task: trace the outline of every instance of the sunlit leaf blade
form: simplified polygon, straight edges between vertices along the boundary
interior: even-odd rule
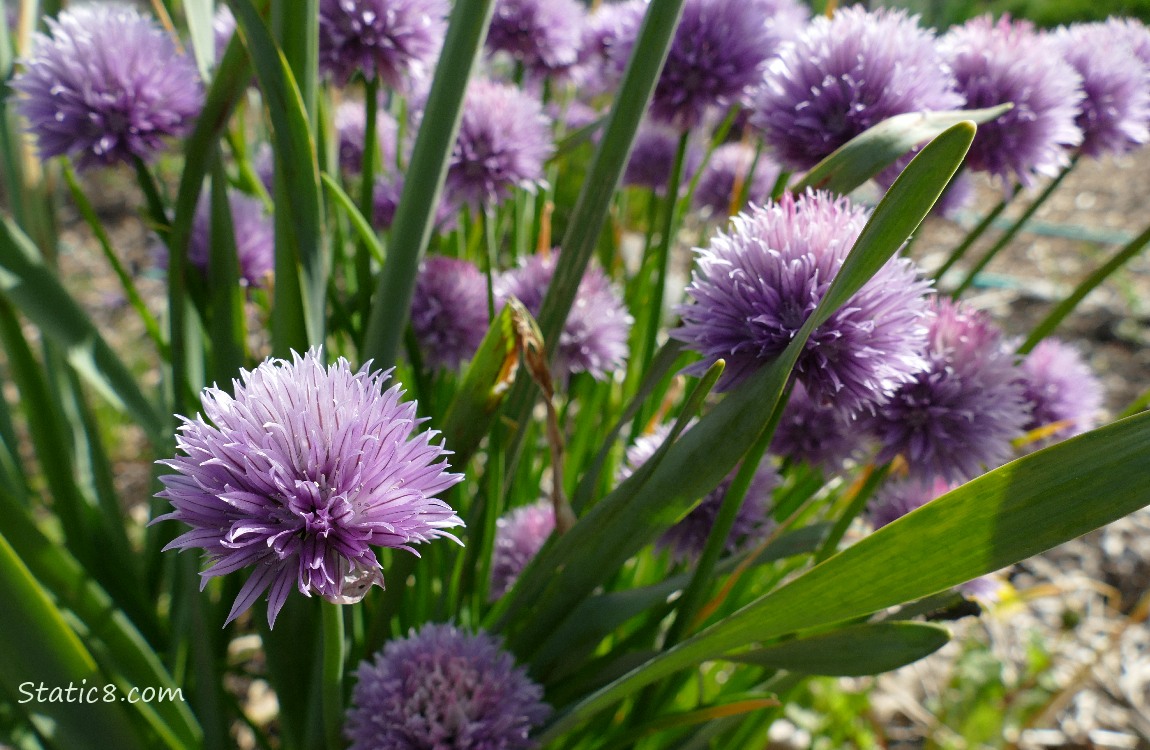
[[[731,471],[769,423],[789,376],[811,332],[854,294],[897,250],[927,214],[964,157],[976,131],[972,123],[966,122],[953,126],[921,150],[896,181],[875,210],[824,297],[787,349],[731,393],[670,448],[666,459],[645,483],[628,480],[593,507],[572,530],[541,552],[526,569],[512,594],[515,599],[507,608],[512,612],[530,608],[532,615],[516,617],[509,640],[520,654],[527,655],[574,610],[575,605],[632,555],[690,510],[692,504],[716,486]]]
[[[1017,460],[972,481],[879,530],[782,587],[758,599],[580,702],[558,718],[542,737],[544,743],[639,688],[692,665],[752,643],[873,613],[886,607],[918,599],[1013,564],[1118,519],[1150,504],[1150,465],[1144,459],[1150,449],[1150,414],[1141,414],[1079,436]]]
[[[132,722],[125,702],[90,702],[64,700],[63,692],[57,693],[55,701],[48,700],[52,694],[45,692],[38,701],[34,690],[42,685],[63,690],[71,686],[92,689],[102,698],[105,681],[92,657],[4,537],[0,535],[0,600],[5,602],[4,637],[0,639],[0,678],[8,694],[16,697],[17,709],[28,716],[37,730],[47,736],[52,747],[65,749],[91,746],[94,737],[102,747],[143,748],[156,746]]]
[[[153,440],[160,435],[163,423],[151,402],[144,396],[131,373],[97,330],[91,319],[78,305],[51,270],[45,266],[30,239],[7,217],[0,219],[0,291],[61,350],[68,361],[95,390],[111,404],[129,414]]]
[[[106,657],[105,668],[111,667],[120,678],[116,683],[128,686],[151,686],[158,689],[176,689],[176,685],[140,632],[114,604],[106,593],[68,552],[45,537],[22,509],[16,506],[7,492],[0,491],[0,536],[8,540],[14,551],[32,575],[55,600],[56,606],[70,611],[86,630],[85,639],[99,642],[102,651],[96,655]],[[181,700],[133,703],[152,725],[158,735],[174,737],[173,746],[197,747],[202,740],[200,729],[187,703]]]
[[[993,120],[1013,107],[1009,103],[985,109],[910,113],[895,116],[879,123],[846,143],[815,166],[791,188],[795,193],[809,188],[823,189],[842,194],[849,193],[920,144],[935,137],[950,127],[962,121],[981,123]]]
[[[213,0],[184,0],[183,6],[194,55],[199,70],[202,77],[207,80],[209,72],[214,63],[216,54],[213,27]]]
[[[827,633],[796,639],[723,657],[727,660],[814,675],[841,676],[861,676],[877,674],[895,669],[918,660],[936,651],[949,641],[949,632],[943,627],[928,623],[907,622],[860,623]]]

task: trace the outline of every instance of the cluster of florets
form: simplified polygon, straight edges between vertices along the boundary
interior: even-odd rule
[[[371,661],[364,661],[359,667],[344,730],[353,750],[409,750],[413,748],[473,748],[477,750],[528,750],[538,745],[529,736],[552,712],[543,701],[543,691],[493,636],[480,632],[472,634],[450,625],[427,624],[407,637],[389,641]]]
[[[1042,439],[1061,439],[1094,426],[1101,403],[1100,385],[1072,348],[1046,341],[1021,362],[990,317],[967,306],[928,296],[929,287],[910,260],[894,258],[823,324],[814,327],[795,368],[793,394],[779,424],[772,449],[778,454],[834,470],[850,457],[866,454],[864,436],[877,445],[875,459],[885,463],[901,456],[913,477],[962,482],[1010,459],[1026,434],[1039,429]],[[700,372],[721,358],[728,364],[718,387],[734,389],[787,348],[821,301],[867,216],[845,199],[810,193],[754,208],[733,218],[731,233],[718,233],[703,250],[687,292],[692,301],[679,307],[682,325],[670,333],[703,357],[687,371]]]

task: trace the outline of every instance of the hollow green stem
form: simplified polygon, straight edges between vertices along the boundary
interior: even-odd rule
[[[964,256],[974,244],[1003,212],[1020,190],[1020,185],[1016,184],[1008,195],[1001,200],[991,211],[987,213],[979,223],[967,233],[963,240],[951,253],[943,264],[936,271],[933,278],[937,281]]]
[[[839,543],[854,520],[862,511],[873,494],[886,478],[890,469],[890,462],[879,467],[870,469],[862,483],[855,488],[854,494],[845,510],[835,523],[821,547],[814,557],[814,564],[820,563],[836,552]]]
[[[94,234],[105,256],[121,284],[126,297],[144,325],[147,335],[151,339],[164,360],[169,359],[169,351],[158,322],[144,302],[134,282],[113,250],[111,241],[90,202],[80,186],[70,162],[63,161],[63,174],[79,211]]]
[[[1017,221],[994,243],[971,269],[953,293],[953,297],[958,297],[973,284],[978,275],[997,255],[1004,248],[1013,240],[1029,220],[1057,189],[1078,163],[1081,155],[1076,153],[1071,159],[1069,163],[1054,180],[1052,180],[1027,208]]]
[[[337,750],[344,746],[341,735],[343,720],[343,678],[345,655],[343,605],[323,603],[322,609],[323,649],[322,684],[322,712],[325,738],[329,750]]]
[[[1060,302],[1031,332],[1018,349],[1018,354],[1027,354],[1044,338],[1048,335],[1066,318],[1089,293],[1130,260],[1139,254],[1150,241],[1150,227],[1147,227],[1143,232],[1117,252],[1112,258],[1081,282],[1070,295]]]

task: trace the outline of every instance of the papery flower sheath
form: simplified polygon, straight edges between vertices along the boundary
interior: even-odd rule
[[[264,591],[268,591],[268,621],[272,626],[291,589],[337,603],[357,602],[371,586],[384,583],[374,546],[415,551],[411,545],[450,535],[446,530],[463,524],[452,509],[435,496],[463,479],[447,470],[444,446],[434,443],[435,431],[417,432],[416,403],[399,401],[403,393],[399,384],[380,392],[390,372],[353,371],[345,358],[325,367],[317,351],[288,360],[270,359],[233,381],[234,396],[212,386],[201,393],[203,415],[184,420],[176,439],[178,456],[159,462],[175,472],[160,477],[165,489],[157,495],[168,500],[174,509],[152,521],[174,520],[192,526],[164,549],[202,548],[210,565],[200,574],[204,586],[211,577],[252,568],[227,617],[229,622],[248,609]]]
[[[728,391],[783,351],[825,294],[866,221],[867,211],[831,194],[810,192],[795,198],[788,193],[777,203],[769,203],[734,216],[730,233],[718,232],[706,248],[698,250],[698,263],[686,291],[693,301],[678,308],[683,324],[669,334],[703,356],[703,360],[686,371],[699,375],[721,357],[727,365],[717,387]],[[904,258],[892,258],[828,320],[814,330],[798,361],[795,373],[815,402],[832,402],[849,414],[883,400],[926,365],[921,353],[925,345],[928,283],[920,279],[915,264]]]
[[[203,88],[195,63],[189,56],[179,52],[173,39],[151,18],[124,4],[87,4],[62,11],[56,19],[47,19],[50,35],[35,34],[31,56],[23,62],[25,69],[14,78],[10,86],[21,93],[16,108],[26,119],[43,159],[69,153],[80,168],[149,159],[162,149],[166,138],[186,134],[203,104]]]
[[[574,373],[587,372],[597,379],[604,380],[625,366],[628,353],[628,337],[633,320],[627,311],[620,294],[603,271],[596,266],[589,266],[581,280],[573,303],[561,333],[555,357],[555,372],[564,377]],[[536,254],[525,259],[520,266],[501,275],[496,286],[496,310],[500,309],[509,294],[518,298],[532,315],[539,315],[544,297],[554,275],[558,254],[554,251],[548,254]]]
[[[529,734],[550,715],[550,708],[542,701],[543,691],[494,637],[483,632],[472,635],[451,625],[426,624],[417,632],[413,630],[408,637],[389,641],[373,660],[360,663],[344,728],[351,750],[528,750],[537,746]]]

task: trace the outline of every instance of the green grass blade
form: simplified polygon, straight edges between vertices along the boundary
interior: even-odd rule
[[[797,193],[809,188],[824,189],[846,195],[880,172],[920,143],[934,138],[957,123],[964,121],[983,123],[994,119],[1012,108],[1012,104],[1004,104],[993,108],[955,111],[910,113],[895,116],[879,123],[842,146],[814,167],[796,183],[792,190]]]
[[[183,0],[185,17],[196,63],[203,81],[209,80],[209,73],[215,62],[216,49],[213,28],[213,0]]]
[[[209,380],[225,384],[236,376],[245,363],[246,336],[244,306],[244,288],[240,282],[240,268],[234,228],[234,218],[231,214],[228,193],[228,181],[221,162],[217,158],[212,170],[212,186],[210,198],[209,285],[210,308],[209,333],[211,345],[211,363]]]
[[[91,655],[5,538],[0,535],[0,600],[5,601],[4,638],[0,639],[0,678],[9,694],[17,696],[17,709],[25,713],[53,747],[68,748],[89,747],[95,737],[101,746],[129,749],[155,747],[131,719],[125,702],[67,702],[57,695],[57,701],[35,700],[34,690],[41,685],[63,689],[71,686],[93,689],[101,696],[106,681]]]
[[[1150,226],[1139,235],[1122,248],[1105,263],[1088,276],[1037,325],[1018,348],[1018,354],[1027,354],[1043,339],[1052,333],[1089,293],[1141,252],[1150,240]]]
[[[186,414],[185,405],[190,394],[189,383],[186,310],[187,298],[184,280],[189,240],[198,200],[221,135],[225,132],[230,115],[250,81],[251,71],[241,39],[236,34],[228,46],[206,95],[204,106],[191,133],[185,142],[183,165],[169,240],[168,298],[170,369],[170,411],[176,414]],[[168,432],[174,432],[175,419],[171,417],[167,422]]]
[[[271,122],[275,154],[276,298],[272,315],[273,345],[278,355],[285,355],[289,349],[304,350],[309,344],[322,345],[325,333],[327,258],[322,241],[323,227],[316,144],[312,136],[306,103],[288,61],[278,48],[251,0],[233,0],[238,32],[249,52]]]
[[[374,361],[376,367],[387,368],[395,364],[408,320],[419,261],[429,242],[450,158],[460,124],[464,93],[485,39],[495,0],[469,0],[455,3],[449,22],[442,53],[430,90],[421,126],[417,135],[393,223],[388,257],[372,299],[371,310],[364,336],[361,359]]]
[[[1120,518],[1149,504],[1150,465],[1142,459],[1150,449],[1150,414],[1143,414],[1097,429],[1022,458],[978,478],[886,526],[784,586],[760,598],[580,702],[558,718],[540,739],[545,743],[637,689],[694,664],[741,647],[802,630],[840,622],[932,594],[1023,560]]]
[[[929,623],[907,622],[882,622],[853,625],[826,633],[786,641],[773,645],[725,656],[731,661],[813,675],[842,676],[865,676],[890,671],[930,655],[949,642],[949,632],[943,627]]]
[[[163,422],[152,403],[144,396],[131,373],[103,338],[90,319],[64,288],[51,270],[44,264],[31,240],[9,219],[0,217],[0,292],[24,313],[63,353],[66,359],[106,401],[130,415],[144,430],[150,439],[156,440],[161,433]]]
[[[0,492],[0,536],[8,540],[16,554],[32,575],[54,599],[57,606],[70,611],[85,628],[86,640],[100,641],[101,665],[123,685],[173,689],[177,686],[141,633],[80,564],[65,549],[46,538],[23,510],[17,506],[7,492]],[[169,735],[178,739],[178,746],[197,747],[201,739],[201,732],[187,704],[182,701],[159,701],[137,705],[160,736]]]
[[[358,238],[368,249],[377,262],[383,264],[385,257],[385,251],[373,227],[365,217],[351,197],[329,173],[323,172],[320,176],[323,184],[329,194],[346,213]]]
[[[519,352],[516,317],[530,319],[529,313],[517,302],[505,306],[492,322],[465,374],[446,413],[442,428],[445,444],[453,451],[452,464],[461,469],[465,466],[491,425],[507,391],[516,378],[519,362]]]
[[[653,0],[647,10],[619,90],[560,244],[563,249],[541,306],[538,318],[544,340],[552,353],[575,298],[576,292],[596,247],[630,154],[634,139],[653,93],[682,12],[684,0]],[[525,385],[515,387],[510,397],[507,411],[521,428],[514,435],[521,436],[534,402],[534,393]],[[517,442],[510,449],[513,458],[518,451]]]

